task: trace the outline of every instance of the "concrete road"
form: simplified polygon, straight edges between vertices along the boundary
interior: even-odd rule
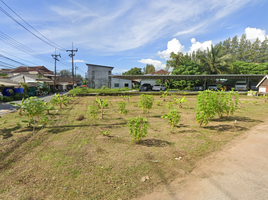
[[[268,121],[268,117],[263,117],[266,118],[265,122],[251,129],[244,138],[230,144],[222,151],[208,157],[200,163],[192,173],[184,178],[177,179],[167,186],[164,186],[154,189],[154,192],[149,195],[140,198],[140,200],[178,200],[236,200],[264,200],[268,199]]]
[[[16,107],[10,104],[10,102],[0,102],[0,116],[12,112],[16,110]],[[52,95],[42,96],[38,96],[38,98],[45,101],[49,101],[52,97],[55,94],[50,94]],[[12,103],[21,103],[21,100],[16,100],[18,101],[12,101]],[[64,95],[68,93],[69,92],[64,92],[60,94],[64,94]]]

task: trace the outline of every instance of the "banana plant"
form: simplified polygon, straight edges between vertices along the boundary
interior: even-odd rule
[[[16,103],[10,103],[10,104],[18,107],[15,109],[20,110],[19,113],[19,115],[22,115],[22,111],[24,107],[24,105],[25,99],[23,98],[20,104]]]
[[[101,110],[101,119],[103,119],[103,112],[105,107],[108,107],[107,99],[101,100],[103,99],[96,98],[96,100],[94,102],[98,104],[98,105]]]

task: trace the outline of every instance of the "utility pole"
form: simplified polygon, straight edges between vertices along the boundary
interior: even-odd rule
[[[76,71],[78,68],[75,64],[75,79],[76,77]]]
[[[56,52],[56,48],[55,50],[55,54],[53,54],[51,55],[55,61],[55,65],[54,78],[54,88],[53,86],[55,92],[56,82],[56,61],[59,61],[57,57],[59,56],[60,58],[61,56],[59,53],[57,56]]]
[[[72,45],[72,50],[66,50],[67,53],[68,51],[72,53],[68,55],[72,58],[72,69],[73,83],[73,90],[74,88],[74,71],[73,58],[75,56],[74,52],[77,52],[78,51],[77,47],[76,50],[73,50],[73,42]]]

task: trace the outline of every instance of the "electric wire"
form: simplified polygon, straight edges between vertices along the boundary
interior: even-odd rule
[[[21,17],[13,10],[2,0],[0,0],[4,5],[8,7],[11,11],[25,23],[35,31],[39,34],[46,39],[46,40],[45,40],[36,34],[34,33],[25,26],[22,24],[8,13],[6,10],[1,7],[0,6],[0,11],[1,11],[7,16],[17,23],[18,24],[23,28],[36,37],[48,45],[49,45],[55,48],[65,51],[66,49],[63,48],[52,41],[46,37],[38,31],[27,22]],[[49,41],[46,41],[47,39]]]
[[[36,65],[37,67],[38,64],[28,61],[19,57],[9,53],[1,49],[0,50],[0,51],[4,52],[4,53],[19,59],[31,64]]]
[[[13,62],[14,62],[21,65],[26,66],[28,65],[25,64],[20,62],[13,59],[7,57],[1,54],[0,55],[0,60],[1,58],[5,58],[5,59],[10,61]]]

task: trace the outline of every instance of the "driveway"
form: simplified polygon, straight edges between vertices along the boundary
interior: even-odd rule
[[[268,120],[267,116],[265,122],[260,124],[249,131],[243,137],[232,142],[228,145],[223,150],[208,157],[198,164],[196,168],[188,175],[184,178],[177,179],[167,186],[163,186],[154,189],[154,192],[148,195],[138,199],[143,200],[158,200],[162,199],[169,200],[216,200],[232,200],[236,199],[251,200],[261,200],[268,199]]]

